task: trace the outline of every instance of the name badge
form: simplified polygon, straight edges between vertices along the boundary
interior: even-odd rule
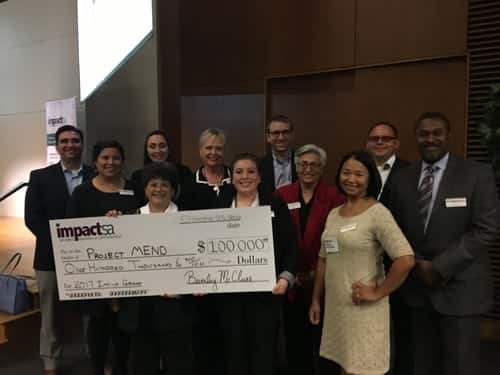
[[[299,202],[292,202],[294,203],[289,203],[288,205],[288,209],[290,210],[297,209],[301,208],[301,203]]]
[[[121,195],[125,195],[132,196],[134,195],[134,191],[129,189],[123,189],[119,191],[120,196]]]
[[[357,226],[357,223],[351,223],[353,224],[349,224],[340,228],[340,232],[342,233],[351,231],[356,230]]]
[[[446,198],[445,201],[445,205],[447,208],[460,207],[467,207],[467,201],[465,197],[461,197],[459,198]]]
[[[275,215],[274,211],[271,211],[271,217],[274,218],[275,216]]]
[[[323,240],[323,244],[327,253],[329,254],[334,253],[338,253],[339,251],[338,240],[335,238],[329,238]]]

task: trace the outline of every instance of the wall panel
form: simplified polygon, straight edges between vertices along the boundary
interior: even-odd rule
[[[464,155],[465,133],[466,60],[462,58],[435,61],[395,65],[290,78],[276,79],[270,80],[268,89],[269,101],[269,114],[285,113],[293,119],[295,124],[295,144],[315,143],[325,148],[329,158],[326,174],[328,181],[333,182],[337,167],[342,155],[351,150],[364,148],[367,130],[372,123],[382,119],[396,124],[400,130],[402,143],[401,155],[410,160],[418,159],[417,151],[414,145],[413,122],[424,111],[442,111],[448,115],[453,127],[453,135],[450,147],[453,152]]]
[[[268,2],[261,0],[243,0],[239,1],[225,0],[214,2],[202,2],[191,0],[182,0],[180,4],[181,21],[180,26],[181,41],[182,83],[183,88],[215,86],[264,78],[265,44],[267,26],[266,17],[266,7]]]
[[[355,1],[332,0],[297,1],[281,0],[269,1],[270,22],[267,43],[267,76],[277,76],[287,74],[306,72],[349,66],[354,64]]]
[[[445,56],[466,53],[467,13],[468,0],[386,0],[382,1],[366,0],[357,0],[356,43],[356,65],[361,65],[436,56]]]

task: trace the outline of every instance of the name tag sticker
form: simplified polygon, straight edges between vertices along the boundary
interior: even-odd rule
[[[462,198],[446,198],[445,201],[445,205],[447,208],[460,207],[467,207],[467,201],[465,197],[460,197]]]
[[[351,231],[356,230],[357,226],[357,223],[351,223],[353,224],[349,224],[340,228],[340,232],[342,233]]]
[[[125,195],[132,196],[134,195],[134,191],[129,189],[122,189],[124,190],[120,190],[119,193],[121,195]]]
[[[327,253],[329,254],[334,253],[338,253],[339,251],[338,240],[335,238],[328,238],[323,240],[323,244]]]
[[[299,202],[292,202],[294,203],[289,203],[288,205],[288,209],[290,210],[297,209],[301,208],[301,203]]]

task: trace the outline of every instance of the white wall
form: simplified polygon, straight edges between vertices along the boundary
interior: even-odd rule
[[[78,79],[76,4],[76,0],[10,0],[0,4],[0,195],[19,182],[27,180],[31,169],[46,166],[46,143],[44,101],[79,95]],[[17,193],[0,204],[0,216],[23,216],[24,204],[24,191]]]
[[[75,96],[79,101],[76,0],[11,0],[0,4],[0,195],[21,181],[27,181],[31,170],[46,166],[46,142],[44,105],[46,101]],[[156,39],[154,35],[116,74],[90,97],[85,105],[78,106],[78,125],[86,134],[86,149],[90,149],[94,142],[102,138],[115,138],[122,142],[126,150],[128,171],[142,165],[142,146],[145,133],[158,128],[158,96]],[[0,203],[0,216],[10,216],[23,217],[25,189]]]

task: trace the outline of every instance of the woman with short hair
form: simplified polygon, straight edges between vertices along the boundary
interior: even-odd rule
[[[296,166],[298,181],[275,190],[275,195],[284,200],[287,204],[297,233],[298,253],[296,281],[293,288],[289,289],[284,305],[284,323],[288,365],[289,370],[294,374],[315,374],[319,355],[319,347],[321,332],[321,327],[313,326],[309,321],[308,313],[311,303],[313,282],[318,255],[321,245],[321,237],[327,217],[331,209],[340,205],[345,201],[345,197],[336,187],[329,185],[322,180],[322,176],[327,160],[326,152],[319,146],[312,144],[306,144],[295,151],[294,161]]]

